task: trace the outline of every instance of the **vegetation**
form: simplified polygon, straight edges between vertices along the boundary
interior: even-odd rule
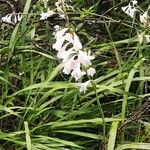
[[[149,117],[150,99],[150,53],[149,46],[150,38],[149,34],[150,30],[149,9],[149,1],[147,0],[132,4],[137,1],[102,0],[73,0],[60,0],[60,5],[56,7],[56,1],[40,0],[28,0],[24,1],[18,0],[0,0],[0,16],[1,20],[0,25],[0,119],[0,150],[82,150],[86,149],[91,150],[110,150],[137,149],[150,150],[150,121]],[[76,81],[73,76],[63,73],[63,63],[58,57],[57,53],[53,45],[56,41],[54,34],[55,28],[57,24],[62,28],[68,28],[68,32],[75,33],[78,35],[83,47],[90,55],[96,58],[91,60],[91,65],[96,71],[92,78],[86,73],[87,75]],[[79,83],[89,81],[91,82],[85,90],[80,90]],[[57,12],[41,20],[41,13],[51,11]],[[128,9],[129,4],[133,6],[129,12]],[[1,18],[7,16],[6,20]]]

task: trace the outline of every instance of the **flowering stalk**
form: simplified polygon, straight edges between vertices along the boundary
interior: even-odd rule
[[[98,106],[98,108],[102,117],[103,123],[103,137],[105,143],[106,130],[106,126],[105,119],[103,118],[105,118],[103,110],[98,96],[96,85],[96,83],[92,80],[91,82],[95,92],[97,104]]]
[[[92,67],[90,67],[92,63],[91,62],[95,57],[90,55],[85,51],[82,50],[82,45],[79,38],[76,34],[75,32],[68,32],[69,30],[69,28],[67,28],[61,29],[59,25],[55,26],[55,32],[54,34],[56,41],[53,45],[53,50],[54,48],[57,52],[57,56],[62,62],[64,64],[63,73],[68,75],[70,74],[77,82],[81,81],[81,78],[86,75],[86,71],[87,72],[87,75],[92,77],[95,73],[96,72],[94,68]],[[84,83],[79,83],[80,87],[80,92],[85,92],[89,83],[91,83],[88,81]],[[86,67],[86,70],[85,69]]]
[[[86,75],[88,75],[87,76],[89,80],[83,83],[80,82],[79,84],[80,90],[78,91],[86,93],[87,87],[90,83],[91,83],[94,89],[96,97],[98,107],[103,120],[103,134],[105,138],[105,125],[104,114],[99,99],[95,82],[91,80],[91,78],[96,72],[95,68],[91,67],[92,63],[91,62],[95,57],[90,55],[85,51],[83,51],[83,47],[78,36],[77,36],[75,32],[68,32],[69,30],[70,29],[66,28],[61,29],[59,25],[55,26],[55,32],[54,34],[56,41],[53,45],[53,50],[54,48],[57,52],[57,57],[62,60],[63,65],[64,63],[63,73],[69,75],[69,74],[77,81],[81,80],[82,77]]]
[[[92,85],[93,88],[96,96],[96,100],[101,117],[102,115],[103,127],[103,138],[105,143],[106,130],[106,126],[105,119],[103,118],[105,118],[103,110],[101,105],[97,91],[97,89],[96,84],[94,80],[91,80],[91,77],[89,76],[87,70],[86,72],[87,76]],[[87,80],[87,82],[88,82],[88,81]]]
[[[138,8],[137,6],[137,2],[138,4],[137,0],[133,0],[126,6],[121,8],[123,12],[130,16],[132,18],[133,18],[136,11],[139,12],[140,12],[139,16],[139,20],[144,28],[150,27],[150,19],[148,13],[148,12],[150,8],[150,5],[147,10],[147,11],[141,13],[141,10],[142,9],[136,9]],[[138,40],[141,46],[142,43],[146,44],[150,42],[150,35],[148,34],[146,34],[145,30],[143,33],[143,31],[140,33],[138,33]]]

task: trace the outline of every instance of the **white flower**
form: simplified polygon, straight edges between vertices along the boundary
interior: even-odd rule
[[[150,42],[150,35],[145,35],[145,33],[143,31],[142,33],[138,35],[138,39],[140,44],[142,44],[144,41],[146,44]]]
[[[74,39],[73,46],[74,50],[79,51],[81,48],[82,50],[82,45],[80,41],[78,36],[74,33]]]
[[[80,68],[80,63],[76,62],[76,63],[73,70],[71,74],[75,79],[77,81],[83,76],[86,74],[83,70],[82,72]]]
[[[8,14],[4,17],[2,17],[2,21],[8,23],[12,23],[11,19],[12,15],[13,14]]]
[[[67,28],[66,28],[56,31],[55,36],[56,40],[59,39],[64,36],[65,32],[69,29]],[[58,27],[57,26],[57,28],[58,28]]]
[[[82,65],[86,66],[91,65],[91,60],[92,60],[96,57],[92,56],[90,56],[86,54],[88,53],[80,50],[78,56],[78,63],[79,61]]]
[[[74,42],[73,37],[74,36],[70,33],[66,33],[65,36],[65,40],[71,43],[72,44]]]
[[[133,18],[136,10],[138,10],[133,6],[135,5],[131,6],[130,2],[129,5],[121,8],[123,12],[130,16],[132,18]],[[135,3],[136,2],[132,3],[135,4]]]
[[[57,41],[53,44],[53,48],[58,51],[57,56],[60,60],[61,59],[64,66],[63,71],[64,74],[71,74],[72,77],[77,81],[86,74],[86,71],[87,71],[87,75],[92,76],[94,75],[96,71],[95,70],[94,68],[88,68],[90,69],[82,71],[82,67],[85,66],[85,67],[90,65],[91,65],[91,60],[95,59],[94,58],[94,56],[90,56],[87,52],[82,51],[82,45],[79,38],[75,33],[71,33],[67,32],[68,28],[61,29],[58,25],[54,27],[55,29],[54,35],[56,40]],[[84,91],[84,93],[86,89],[85,85],[87,84],[83,84],[82,88],[81,86],[81,91]],[[85,69],[87,68],[83,68]]]
[[[16,13],[11,13],[13,14],[8,14],[4,17],[2,17],[2,21],[6,23],[14,24],[14,26],[17,22],[21,21],[22,17],[23,16],[19,13],[14,14]]]
[[[55,32],[61,30],[61,27],[58,25],[56,25],[54,26]],[[55,34],[54,33],[54,35],[55,35]]]
[[[65,14],[59,14],[59,17],[63,19],[65,19]]]
[[[84,92],[85,93],[87,89],[88,84],[89,86],[90,80],[86,81],[85,83],[81,83],[79,84],[80,88],[80,92]]]
[[[22,16],[19,12],[17,15],[17,20],[20,21],[21,21],[22,17]]]
[[[22,15],[18,13],[19,14],[15,14],[13,22],[15,24],[20,21],[21,21],[22,17]]]
[[[92,77],[96,72],[95,68],[90,67],[87,71],[87,74]]]
[[[59,1],[55,3],[56,9],[58,12],[63,12],[62,5],[62,4],[61,0],[57,0]]]
[[[131,1],[133,5],[136,5],[138,3],[137,0],[133,0]]]
[[[40,20],[45,20],[49,17],[51,17],[54,13],[55,15],[55,12],[50,10],[49,9],[46,13],[42,12],[40,15],[40,17],[41,15]]]
[[[68,74],[66,75],[70,74],[70,72],[75,68],[76,60],[75,62],[74,58],[70,58],[69,60],[64,63],[64,66],[63,73]]]
[[[67,60],[72,56],[70,55],[74,53],[74,52],[72,48],[68,49],[70,50],[65,50],[65,48],[68,43],[65,45],[58,51],[57,56],[58,58],[62,59],[62,63],[63,62],[69,61]]]
[[[64,59],[65,56],[66,58],[66,51],[67,53],[66,49],[69,44],[70,43],[66,43],[64,46],[60,47],[59,51],[58,49],[57,57],[60,59]],[[55,46],[54,45],[54,47],[55,47]]]
[[[144,24],[147,24],[148,20],[148,11],[147,11],[142,15],[140,15],[140,22]]]
[[[58,30],[59,26],[57,26],[57,28],[56,28],[56,33],[53,34],[55,35],[56,41],[53,45],[52,47],[53,47],[53,49],[55,49],[58,51],[62,48],[62,46],[65,40],[65,36],[64,35],[66,31],[68,30],[68,28],[64,28],[64,29]],[[58,31],[57,31],[58,30]]]
[[[63,44],[65,40],[62,36],[59,40],[55,40],[57,41],[53,44],[52,48],[57,50],[58,51],[61,49]]]

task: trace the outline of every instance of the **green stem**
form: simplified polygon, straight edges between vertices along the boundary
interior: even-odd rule
[[[103,123],[103,132],[104,140],[105,142],[106,129],[106,125],[104,117],[104,113],[100,102],[99,99],[99,98],[96,87],[96,83],[92,80],[91,79],[91,83],[94,89],[95,95],[96,95],[96,99],[98,107],[99,110],[102,117]]]

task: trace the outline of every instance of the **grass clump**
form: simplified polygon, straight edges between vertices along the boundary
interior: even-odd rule
[[[149,138],[150,131],[149,114],[150,101],[149,94],[150,69],[149,62],[150,55],[149,46],[149,30],[150,26],[148,1],[143,2],[129,1],[123,2],[113,1],[109,2],[105,1],[85,1],[81,0],[71,1],[57,1],[59,2],[42,0],[34,1],[28,0],[26,1],[0,0],[1,13],[0,44],[0,144],[0,149],[13,150],[72,150],[80,150],[84,149],[93,150],[103,149],[104,150],[141,149],[150,149]],[[58,24],[61,29],[68,28],[66,32],[70,37],[65,41],[63,46],[69,41],[66,52],[72,45],[83,52],[90,62],[87,66],[82,64],[81,70],[86,74],[76,81],[73,74],[73,69],[67,74],[64,73],[64,61],[58,57],[58,51],[53,45],[57,41],[55,36],[58,31],[54,29]],[[97,71],[92,75],[88,73],[89,65]],[[78,60],[79,56],[77,51],[72,54],[68,58],[75,56],[74,61]],[[85,82],[90,81],[87,87],[81,90],[80,85]],[[76,38],[77,46],[70,40]],[[45,15],[46,12],[46,19],[41,19],[41,14]],[[16,15],[18,20],[14,20]],[[65,36],[60,36],[59,40]],[[6,15],[6,20],[3,19]],[[82,61],[85,61],[83,56]]]

